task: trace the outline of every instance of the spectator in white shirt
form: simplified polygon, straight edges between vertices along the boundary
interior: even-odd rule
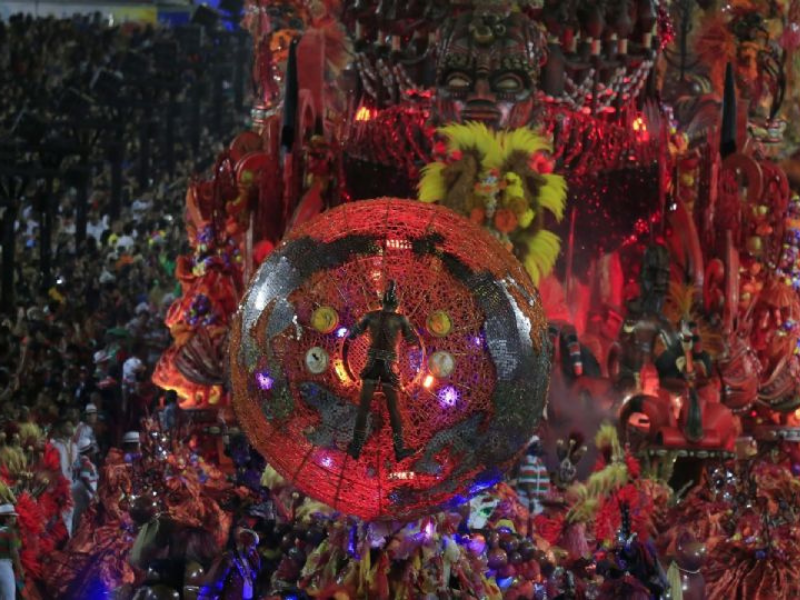
[[[87,224],[87,235],[92,237],[98,242],[100,243],[103,233],[109,229],[108,220],[107,216],[100,217],[100,216],[97,212],[93,212]]]
[[[121,249],[127,252],[133,247],[135,243],[134,234],[134,229],[133,224],[127,223],[123,229],[123,233],[116,241],[116,248]]]
[[[131,205],[131,209],[134,220],[138,222],[143,216],[149,212],[152,206],[152,202],[148,194],[146,194],[141,197],[136,199]]]
[[[123,381],[126,386],[135,387],[138,385],[140,374],[144,371],[145,366],[141,359],[135,356],[132,356],[123,363]]]
[[[97,407],[92,403],[88,403],[85,409],[85,420],[79,423],[75,430],[73,438],[74,443],[79,449],[84,446],[87,439],[93,451],[98,451],[98,446],[94,427],[97,422],[98,411]]]

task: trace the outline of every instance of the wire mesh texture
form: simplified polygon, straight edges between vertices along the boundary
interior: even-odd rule
[[[500,480],[534,432],[545,407],[550,368],[545,318],[538,293],[522,267],[507,249],[487,232],[446,208],[413,201],[386,198],[345,204],[292,231],[259,269],[240,307],[231,332],[231,372],[235,412],[251,442],[283,477],[304,493],[344,513],[368,520],[411,518],[456,505]],[[385,398],[379,390],[372,401],[365,446],[357,461],[345,453],[352,438],[369,343],[367,335],[349,341],[348,333],[367,312],[379,309],[387,281],[395,280],[400,312],[407,317],[420,339],[419,347],[400,341],[396,362],[404,445],[417,451],[399,462],[394,457],[392,433]]]

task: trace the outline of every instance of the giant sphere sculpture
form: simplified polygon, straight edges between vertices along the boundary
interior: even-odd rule
[[[345,204],[294,230],[261,266],[241,304],[231,333],[231,374],[237,418],[253,444],[283,477],[304,493],[341,511],[367,520],[412,518],[456,505],[499,481],[534,433],[544,409],[549,381],[550,361],[546,322],[538,293],[517,259],[491,234],[445,208],[409,200],[381,199]],[[365,445],[357,461],[346,452],[352,437],[369,342],[364,336],[351,341],[348,334],[364,314],[379,308],[387,281],[395,280],[400,312],[406,316],[420,339],[420,345],[399,344],[396,366],[405,445],[417,451],[398,462],[392,451],[392,429],[382,393],[373,397]]]

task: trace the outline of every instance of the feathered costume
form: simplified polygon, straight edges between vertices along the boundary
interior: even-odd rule
[[[301,497],[270,467],[266,467],[261,484],[269,488],[280,522],[301,528],[321,524],[327,528],[327,538],[309,547],[304,563],[296,563],[284,555],[272,576],[273,589],[296,587],[307,591],[311,597],[341,600],[359,598],[382,600],[452,595],[452,589],[459,589],[464,597],[477,597],[498,600],[502,598],[524,598],[533,596],[533,581],[538,575],[538,563],[532,558],[535,550],[547,551],[547,543],[536,535],[527,543],[526,560],[516,566],[517,577],[504,582],[502,591],[497,580],[503,578],[486,569],[487,530],[503,529],[527,535],[529,514],[517,501],[514,490],[502,483],[490,492],[475,498],[461,508],[475,507],[470,516],[480,513],[480,524],[472,523],[482,530],[471,532],[467,527],[472,519],[463,513],[438,513],[410,523],[390,522],[365,523],[336,513],[328,507],[310,499]],[[265,557],[280,557],[279,540],[267,540],[261,546]]]
[[[547,155],[551,150],[550,143],[528,128],[496,132],[479,123],[471,122],[464,124],[451,124],[437,131],[447,141],[436,144],[438,159],[424,167],[418,188],[420,201],[438,202],[485,226],[511,248],[518,250],[523,264],[535,283],[551,272],[560,251],[560,238],[545,228],[545,217],[548,212],[559,222],[563,217],[566,199],[566,183],[563,177],[551,173],[553,167]]]
[[[640,478],[640,464],[630,453],[622,448],[616,429],[607,423],[598,430],[595,442],[601,454],[594,472],[585,483],[577,482],[571,485],[564,494],[563,509],[537,516],[534,520],[535,529],[550,542],[565,548],[577,559],[588,547],[585,540],[577,539],[582,535],[575,525],[584,524],[586,529],[599,544],[608,546],[614,542],[622,521],[621,506],[626,504],[630,513],[630,529],[644,542],[650,539],[655,529],[653,519],[669,496],[666,486],[653,481]]]
[[[59,451],[46,440],[38,426],[30,423],[23,423],[13,427],[15,436],[19,433],[29,451],[25,452],[19,444],[3,445],[0,449],[0,502],[14,504],[19,517],[17,525],[21,544],[20,559],[25,575],[23,597],[33,600],[40,598],[38,586],[44,577],[47,569],[45,564],[56,547],[66,539],[67,533],[61,514],[65,507],[72,506],[70,483],[62,474]]]
[[[224,359],[227,348],[227,321],[235,310],[242,284],[242,261],[241,248],[244,237],[243,227],[238,220],[243,219],[246,194],[238,194],[229,150],[218,159],[213,180],[192,182],[186,198],[186,223],[188,236],[193,251],[192,255],[178,257],[176,275],[181,284],[182,296],[173,303],[167,314],[166,322],[174,342],[163,354],[151,378],[158,387],[177,391],[183,408],[205,408],[211,405],[224,405]]]
[[[800,541],[797,518],[800,483],[785,466],[760,458],[751,463],[727,464],[712,473],[707,484],[697,486],[672,510],[664,522],[670,527],[660,537],[660,544],[665,554],[674,555],[677,538],[687,529],[706,545],[709,559],[704,572],[706,580],[706,597],[710,600],[783,600],[800,597]]]
[[[101,471],[101,483],[98,489],[98,501],[87,508],[79,527],[63,551],[53,553],[46,577],[48,589],[52,597],[81,599],[90,597],[99,582],[111,589],[135,582],[137,578],[136,561],[130,560],[137,537],[137,524],[130,513],[142,513],[148,510],[183,527],[199,527],[214,533],[216,542],[220,545],[226,540],[231,522],[231,515],[219,508],[230,496],[243,493],[229,485],[220,471],[193,455],[187,447],[181,447],[164,457],[161,448],[155,447],[151,436],[147,436],[141,456],[126,454],[116,449],[111,450]],[[141,531],[151,526],[146,523]]]

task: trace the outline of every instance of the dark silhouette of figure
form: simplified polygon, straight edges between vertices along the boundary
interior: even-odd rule
[[[367,363],[360,375],[362,382],[359,408],[356,420],[353,438],[348,448],[348,454],[355,459],[359,458],[366,436],[366,425],[372,399],[379,386],[386,398],[393,435],[395,458],[400,461],[414,454],[415,450],[404,447],[402,425],[398,404],[397,392],[399,385],[399,377],[394,368],[397,361],[397,347],[401,334],[408,344],[419,346],[419,340],[407,318],[396,312],[398,305],[394,280],[389,282],[383,297],[381,310],[369,312],[351,332],[348,339],[354,340],[364,333],[368,333],[370,340]]]

